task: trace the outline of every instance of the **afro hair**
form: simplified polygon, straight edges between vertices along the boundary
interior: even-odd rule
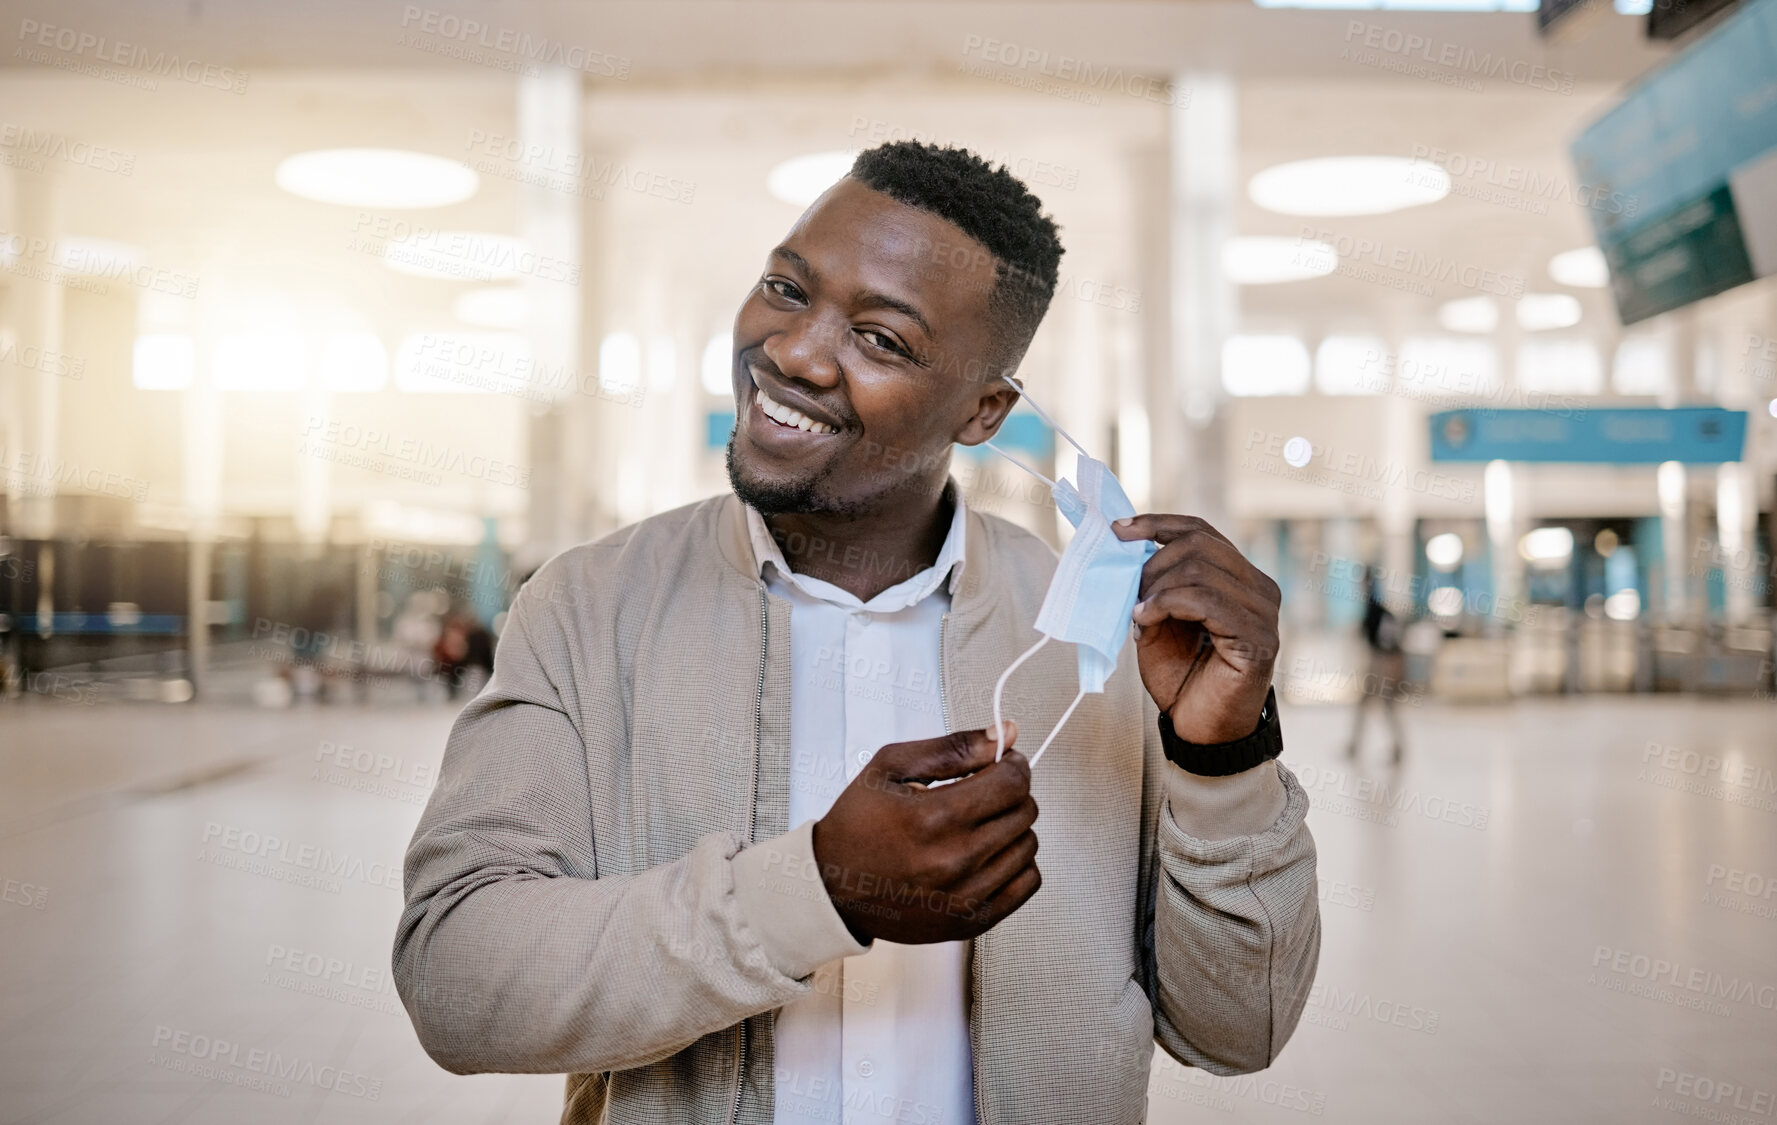
[[[1041,211],[1041,201],[1003,165],[997,167],[967,149],[908,140],[886,143],[858,154],[849,176],[901,203],[933,214],[955,225],[993,254],[994,271],[990,280],[989,308],[1000,321],[1002,346],[1008,359],[1022,355],[1045,315],[1057,285],[1059,262],[1064,252],[1056,223]]]

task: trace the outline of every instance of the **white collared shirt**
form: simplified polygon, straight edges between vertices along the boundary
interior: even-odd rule
[[[958,495],[951,526],[934,566],[910,575],[866,602],[830,583],[791,571],[758,511],[744,509],[755,556],[769,591],[791,603],[791,768],[788,825],[819,819],[878,749],[888,744],[945,734],[940,687],[940,627],[964,565],[965,508]],[[878,939],[866,953],[824,965],[813,976],[813,991],[785,1005],[775,1020],[775,1125],[973,1124],[975,1120],[971,1049],[967,1020],[967,979],[970,942],[899,946]],[[854,562],[894,578],[897,563],[865,556]],[[792,553],[820,555],[823,545],[791,543]]]

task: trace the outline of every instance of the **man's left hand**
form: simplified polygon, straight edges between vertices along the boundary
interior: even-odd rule
[[[1183,515],[1143,514],[1111,525],[1120,540],[1152,539],[1162,546],[1144,565],[1133,621],[1138,627],[1136,646],[1141,681],[1162,711],[1169,712],[1175,733],[1191,743],[1210,744],[1245,738],[1257,728],[1278,651],[1278,611],[1282,594],[1275,582],[1251,564],[1232,543],[1202,519]]]

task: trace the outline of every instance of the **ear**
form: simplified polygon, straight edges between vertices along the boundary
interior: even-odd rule
[[[971,399],[974,409],[952,440],[958,445],[975,446],[994,437],[1006,417],[1012,410],[1020,396],[1017,390],[1004,379],[996,378]]]

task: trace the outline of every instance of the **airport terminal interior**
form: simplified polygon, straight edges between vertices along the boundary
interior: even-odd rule
[[[1052,304],[1017,373],[1046,413],[1019,404],[997,443],[1049,478],[1078,477],[1074,441],[1115,470],[1136,510],[1204,517],[1281,588],[1276,684],[1288,766],[1309,795],[1323,941],[1316,983],[1291,1040],[1268,1070],[1219,1077],[1154,1052],[1149,1122],[1748,1122],[1777,1115],[1777,687],[1773,666],[1774,488],[1777,484],[1777,0],[591,0],[585,1],[0,0],[0,692],[0,1123],[546,1122],[561,1115],[561,1075],[450,1074],[425,1054],[390,973],[405,850],[434,786],[454,717],[487,683],[515,595],[551,556],[728,488],[736,310],[797,217],[873,145],[906,140],[967,147],[1022,179],[1059,225],[1066,251]],[[1042,483],[982,449],[957,447],[950,470],[966,503],[1065,548],[1073,530]],[[915,1120],[850,1110],[846,1122]]]

